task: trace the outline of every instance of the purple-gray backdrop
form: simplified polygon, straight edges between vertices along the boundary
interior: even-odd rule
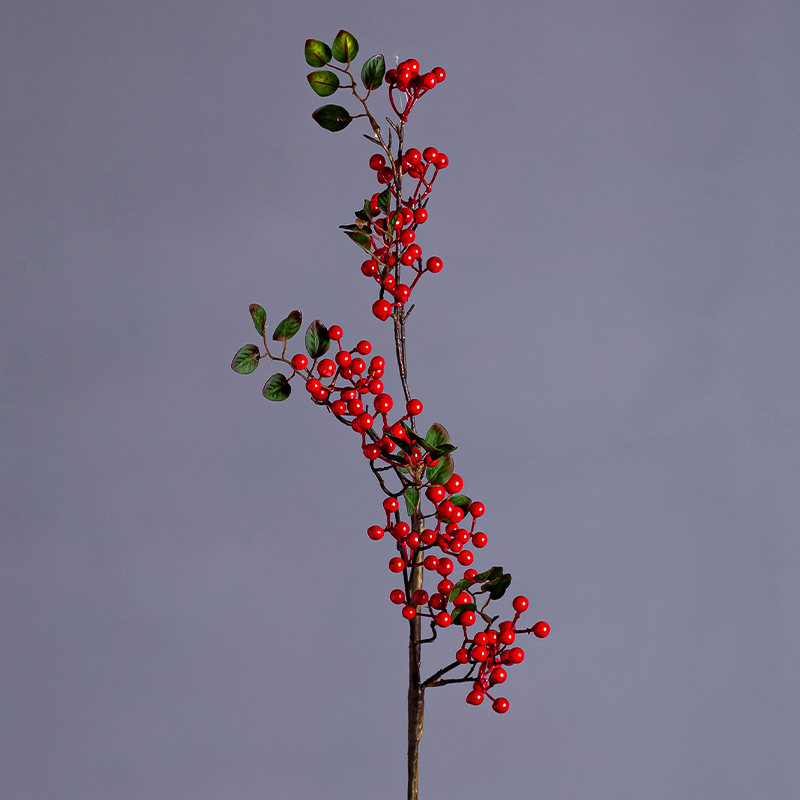
[[[260,301],[274,322],[295,306],[387,351],[390,332],[368,313],[374,292],[358,271],[359,251],[336,229],[375,185],[359,125],[333,136],[309,119],[319,101],[306,84],[302,41],[351,29],[367,55],[378,52],[445,66],[449,77],[414,112],[408,143],[441,148],[452,162],[437,184],[422,244],[445,259],[445,271],[422,282],[410,322],[411,388],[427,405],[422,423],[441,421],[451,430],[467,491],[487,504],[485,564],[513,566],[515,587],[554,628],[506,684],[513,709],[504,717],[465,705],[461,686],[430,692],[422,762],[423,797],[501,797],[505,800],[678,800],[791,797],[798,785],[800,549],[798,545],[800,330],[798,91],[800,7],[794,0],[719,0],[355,3],[153,0],[60,3],[24,0],[0,11],[2,208],[2,538],[0,542],[0,796],[7,800],[346,799],[403,797],[405,628],[389,601],[388,545],[369,543],[363,531],[380,518],[379,499],[352,435],[298,395],[280,406],[261,398],[264,374],[238,378],[228,366],[236,347],[255,338],[246,305]]]

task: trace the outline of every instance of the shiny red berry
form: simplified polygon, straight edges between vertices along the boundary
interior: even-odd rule
[[[396,497],[388,497],[384,499],[383,504],[382,504],[385,511],[392,513],[397,511],[399,507],[399,503]]]
[[[337,367],[334,361],[326,358],[320,361],[317,366],[317,370],[320,376],[328,378],[332,376],[336,371]]]
[[[393,604],[400,605],[405,603],[405,594],[404,590],[400,589],[393,589],[390,594],[390,599]]]
[[[391,314],[392,306],[385,300],[382,299],[377,301],[373,304],[372,309],[373,315],[382,321],[386,321]]]
[[[411,292],[410,286],[400,283],[394,288],[393,293],[396,298],[399,302],[404,303],[409,299]]]
[[[361,273],[368,277],[373,277],[377,275],[379,271],[378,265],[376,261],[372,259],[368,259],[362,263],[361,268]]]
[[[448,481],[444,484],[445,488],[449,493],[454,494],[458,493],[463,489],[464,483],[462,477],[457,474],[453,474]]]
[[[512,602],[512,607],[516,612],[521,613],[525,611],[529,606],[529,602],[527,597],[523,596],[516,596]]]
[[[402,615],[404,618],[409,620],[414,618],[416,615],[416,609],[410,605],[406,605],[402,610]]]
[[[507,712],[509,708],[509,701],[505,698],[499,697],[494,700],[492,707],[495,712],[502,714]]]
[[[404,565],[403,559],[396,557],[389,560],[389,570],[394,573],[398,573],[403,571]]]
[[[347,404],[342,400],[336,400],[331,404],[331,408],[332,412],[338,416],[346,413],[347,409]]]
[[[436,541],[437,535],[435,531],[430,529],[425,529],[421,536],[421,542],[426,545],[432,544]]]
[[[499,684],[505,682],[507,678],[507,672],[504,668],[500,667],[496,667],[492,672],[490,676],[490,682],[493,684]]]
[[[466,627],[470,627],[471,625],[475,624],[477,618],[475,612],[470,610],[467,610],[460,615],[459,622],[460,624]]]
[[[432,73],[436,76],[438,84],[442,82],[446,79],[446,71],[441,67],[438,66],[433,68]]]
[[[353,414],[361,414],[363,411],[363,404],[361,400],[357,399],[353,399],[348,401],[347,405],[348,413]]]
[[[550,628],[549,624],[543,621],[538,621],[533,627],[533,631],[534,635],[538,638],[546,638],[550,632]]]
[[[358,423],[361,430],[366,431],[371,428],[374,421],[373,417],[369,414],[365,412],[365,413],[360,414],[357,418]]]
[[[362,340],[357,343],[356,348],[355,348],[360,355],[367,355],[372,351],[372,346],[370,342],[366,340]]]
[[[469,510],[471,515],[476,518],[483,516],[485,512],[485,507],[483,503],[477,501],[470,504]]]
[[[338,365],[342,367],[346,367],[351,363],[352,357],[350,353],[346,349],[338,352],[335,356],[335,360]]]
[[[438,565],[436,568],[436,571],[443,576],[446,576],[453,572],[454,568],[454,564],[452,560],[446,557],[439,560]]]
[[[316,379],[311,379],[306,382],[306,388],[308,392],[312,394],[320,389],[322,385],[320,381]]]
[[[331,340],[337,341],[341,339],[343,335],[343,330],[339,325],[335,325],[330,327],[328,331]]]
[[[424,208],[419,208],[414,211],[414,219],[417,224],[422,224],[426,221],[428,217],[428,211]]]
[[[427,162],[435,162],[438,158],[439,154],[437,149],[432,147],[426,147],[423,151],[422,155],[424,160]]]
[[[523,649],[519,647],[513,647],[508,653],[508,657],[510,662],[516,664],[523,663],[525,656],[525,654]]]
[[[501,631],[499,635],[500,642],[505,645],[513,644],[516,638],[516,633],[510,628]]]
[[[468,650],[462,647],[455,653],[455,658],[458,663],[464,664],[468,663],[469,659],[469,654]]]
[[[466,701],[468,704],[475,705],[479,705],[483,703],[484,697],[484,693],[476,689],[474,689],[467,695]]]
[[[405,157],[409,163],[414,164],[419,164],[422,159],[422,154],[417,148],[411,148],[405,153]]]
[[[426,266],[427,270],[433,273],[439,273],[443,267],[443,263],[440,257],[429,257],[426,262]]]
[[[413,592],[412,597],[413,602],[417,605],[423,605],[427,603],[429,598],[428,592],[423,589],[418,589]]]
[[[463,566],[468,566],[474,562],[474,556],[472,552],[467,550],[463,550],[463,551],[459,553],[457,558],[459,563]]]
[[[309,362],[307,356],[301,353],[297,353],[291,360],[292,367],[296,370],[302,370],[306,368]]]
[[[375,378],[368,382],[368,390],[370,394],[378,395],[382,393],[384,388],[383,382],[376,378]]]
[[[433,555],[429,555],[425,557],[423,563],[425,568],[431,571],[436,570],[439,564],[439,561],[437,557]]]
[[[372,526],[368,528],[367,533],[369,538],[376,541],[383,538],[385,533],[384,529],[379,526]]]
[[[439,627],[447,627],[451,624],[452,620],[451,616],[445,611],[441,611],[441,612],[437,614],[435,619],[436,623]]]
[[[370,157],[369,162],[369,167],[375,171],[382,169],[386,165],[386,161],[384,156],[380,154],[375,154]]]
[[[367,444],[363,449],[364,456],[368,459],[372,461],[376,460],[380,455],[380,448],[375,444]]]
[[[385,74],[384,79],[387,84],[391,84],[396,81],[397,73],[397,69],[389,69]]]
[[[442,169],[446,168],[449,164],[449,160],[447,156],[443,153],[439,153],[438,157],[435,163],[438,168]]]
[[[379,394],[374,401],[375,410],[382,413],[388,413],[393,406],[393,401],[390,395],[386,394]]]
[[[446,490],[439,484],[432,484],[426,491],[426,496],[432,503],[440,503],[446,496]]]
[[[489,652],[487,648],[481,645],[476,645],[478,646],[473,647],[470,654],[472,659],[477,662],[481,662],[486,661],[489,655]]]
[[[417,399],[413,399],[408,401],[406,405],[406,410],[408,414],[415,416],[421,414],[423,410],[423,406],[422,402]]]
[[[480,645],[484,645],[488,644],[489,639],[487,633],[484,631],[480,631],[474,636],[473,641],[476,644]]]
[[[427,73],[422,76],[422,82],[423,86],[427,89],[431,89],[435,87],[438,81],[434,73]]]

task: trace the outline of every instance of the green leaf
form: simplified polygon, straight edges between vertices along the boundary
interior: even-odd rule
[[[279,323],[274,332],[272,337],[274,341],[286,341],[292,338],[300,330],[302,323],[302,313],[298,310],[294,310],[283,320]]]
[[[385,213],[387,212],[390,203],[391,193],[388,188],[382,192],[378,195],[377,200],[378,207]]]
[[[325,105],[315,110],[312,114],[312,118],[322,127],[327,130],[334,132],[339,131],[347,127],[353,119],[347,110],[340,106],[336,105]]]
[[[291,386],[285,376],[280,373],[276,373],[269,378],[262,389],[262,393],[265,398],[272,401],[282,401],[288,398],[291,393]]]
[[[331,50],[333,58],[342,63],[350,63],[357,55],[359,48],[358,42],[352,34],[344,30],[340,30],[334,40]]]
[[[372,241],[369,235],[359,230],[344,230],[345,234],[358,245],[371,254],[371,247]]]
[[[453,602],[463,589],[465,589],[472,585],[473,581],[465,579],[461,579],[455,583],[448,597],[449,602]]]
[[[400,449],[408,455],[411,455],[412,449],[411,445],[406,441],[397,437],[390,433],[386,433],[387,437],[393,441]]]
[[[305,343],[306,349],[312,359],[318,359],[327,352],[330,346],[330,338],[328,330],[324,324],[319,320],[314,320],[309,326],[305,335]]]
[[[371,222],[372,218],[369,208],[369,200],[365,200],[364,207],[355,211],[355,215],[356,219],[367,223]]]
[[[454,624],[460,624],[460,618],[463,613],[467,611],[476,611],[478,606],[474,603],[469,603],[455,607],[454,608],[451,615],[453,625]]]
[[[404,493],[404,495],[408,516],[411,517],[418,506],[419,502],[419,493],[417,489],[413,487],[408,487]]]
[[[325,97],[334,93],[340,87],[340,80],[336,74],[328,70],[317,70],[307,74],[307,79],[312,89],[320,96]]]
[[[384,56],[380,54],[368,59],[362,66],[361,75],[362,83],[367,90],[374,90],[379,88],[382,84],[385,72],[385,63]]]
[[[258,333],[263,336],[266,324],[266,312],[264,308],[257,304],[250,304],[249,309],[250,314]]]
[[[450,501],[456,506],[462,509],[466,514],[469,507],[472,501],[469,497],[463,494],[458,494],[450,497]]]
[[[314,39],[308,39],[305,43],[305,58],[307,63],[311,66],[316,68],[324,66],[330,62],[332,55],[331,49],[324,42]]]
[[[434,423],[428,431],[425,437],[426,441],[434,448],[440,448],[442,445],[450,443],[450,437],[448,432],[444,426],[438,423]]]
[[[475,576],[474,582],[486,581],[490,581],[497,577],[502,576],[503,572],[503,568],[499,566],[495,566]]]
[[[454,472],[454,463],[452,455],[446,453],[438,459],[438,464],[434,467],[429,467],[426,474],[428,479],[431,483],[438,483],[442,485],[448,481]]]
[[[240,374],[250,374],[257,368],[260,358],[258,345],[249,344],[240,348],[232,359],[231,366],[234,371]]]
[[[505,593],[511,582],[512,576],[507,573],[493,580],[487,585],[490,590],[490,598],[493,600],[500,599]],[[486,584],[481,588],[487,588]]]

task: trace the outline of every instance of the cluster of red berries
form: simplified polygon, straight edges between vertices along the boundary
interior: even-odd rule
[[[441,67],[435,67],[429,72],[421,74],[419,61],[412,59],[408,59],[398,64],[397,68],[388,70],[385,74],[384,80],[389,86],[389,92],[390,102],[394,111],[404,122],[417,100],[437,85],[446,79],[446,71]],[[405,95],[405,105],[401,111],[397,107],[393,93],[394,89]]]

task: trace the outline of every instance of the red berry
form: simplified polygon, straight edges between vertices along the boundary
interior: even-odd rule
[[[371,394],[378,395],[382,393],[384,388],[383,382],[376,378],[369,381],[368,386],[368,390]]]
[[[428,211],[424,208],[417,208],[414,213],[414,219],[417,224],[422,224],[426,221],[428,217]]]
[[[446,603],[444,596],[440,593],[435,593],[429,597],[429,604],[432,609],[436,610],[440,610],[445,607]]]
[[[454,494],[460,492],[464,484],[463,480],[459,474],[453,474],[449,480],[444,484],[445,488],[449,493]]]
[[[323,377],[331,377],[337,370],[336,364],[333,360],[325,358],[317,364],[317,372]]]
[[[369,538],[376,541],[383,538],[385,533],[384,529],[379,526],[372,526],[368,528],[367,533]]]
[[[475,612],[470,610],[467,610],[461,614],[459,620],[460,624],[466,627],[469,627],[475,623],[477,618]]]
[[[452,620],[450,615],[446,611],[442,611],[438,614],[437,614],[435,619],[436,623],[439,627],[447,627],[451,624]]]
[[[511,663],[518,664],[524,662],[525,654],[523,649],[519,647],[513,647],[508,653],[508,657]]]
[[[446,500],[439,505],[438,510],[439,517],[443,519],[451,519],[452,515],[456,508],[450,500]]]
[[[432,73],[427,73],[422,76],[422,80],[423,86],[427,89],[431,89],[435,87],[438,82],[436,76]]]
[[[405,594],[404,590],[400,589],[393,589],[390,594],[390,598],[391,602],[397,605],[402,605],[405,601]]]
[[[441,271],[443,267],[443,263],[441,259],[437,257],[431,257],[427,259],[426,264],[427,270],[433,273],[437,273]]]
[[[452,560],[448,558],[443,558],[438,561],[438,566],[436,567],[436,571],[443,576],[446,576],[453,572],[454,564]]]
[[[486,661],[489,655],[487,648],[481,645],[477,645],[471,649],[471,657],[474,661],[479,662]]]
[[[446,496],[446,490],[439,484],[432,484],[426,491],[426,496],[432,503],[440,503]]]
[[[370,371],[373,372],[377,370],[383,370],[385,366],[385,359],[380,356],[373,356],[370,362]]]
[[[408,534],[410,530],[410,526],[402,521],[395,524],[393,528],[393,533],[395,536],[395,538],[401,539],[405,538]]]
[[[483,503],[475,501],[471,504],[469,508],[470,513],[473,517],[477,518],[483,516],[485,512],[485,507]]]
[[[396,497],[388,497],[384,499],[383,504],[382,504],[385,511],[392,513],[397,511],[399,507],[399,503]]]
[[[413,399],[408,401],[406,405],[406,409],[407,413],[411,415],[416,416],[422,413],[423,408],[423,404],[417,399]]]
[[[404,303],[410,298],[411,290],[409,286],[405,284],[397,284],[393,292],[394,295],[399,302]]]
[[[363,412],[363,404],[361,400],[357,399],[353,399],[348,401],[347,405],[348,413],[353,414],[359,414]]]
[[[464,550],[458,554],[458,562],[463,566],[468,566],[474,562],[474,556],[472,552],[467,550]]]
[[[426,147],[423,151],[423,157],[426,162],[435,162],[438,158],[439,153],[437,149],[432,147]]]
[[[367,355],[372,351],[372,346],[370,342],[366,340],[362,340],[357,343],[356,348],[355,348],[360,355]]]
[[[419,164],[422,159],[422,154],[417,148],[411,148],[405,153],[405,157],[409,163],[414,164]]]
[[[353,373],[362,374],[366,369],[366,363],[360,358],[353,358],[349,366]]]
[[[400,423],[397,423],[390,427],[390,433],[394,436],[399,439],[406,439],[406,434],[404,426]]]
[[[523,612],[528,609],[529,603],[527,597],[523,596],[516,596],[512,602],[512,606],[515,611],[519,613]]]
[[[473,602],[473,598],[472,595],[465,591],[461,591],[456,598],[453,605],[458,606],[468,604]]]
[[[469,651],[462,647],[455,653],[455,658],[458,663],[464,664],[468,663],[469,659]]]
[[[372,461],[376,460],[380,455],[380,448],[375,444],[367,444],[363,449],[364,456],[368,459]]]
[[[499,697],[494,700],[492,707],[495,712],[502,714],[507,712],[509,708],[509,701],[505,698]]]
[[[486,542],[489,542],[489,538],[483,531],[479,531],[472,535],[472,546],[477,548],[486,547]]]
[[[534,635],[538,638],[546,638],[550,632],[550,628],[549,624],[543,621],[538,621],[533,627],[533,631]]]
[[[406,247],[414,242],[415,238],[415,233],[413,229],[404,230],[401,236],[401,243],[403,247]]]
[[[510,628],[501,631],[499,637],[502,644],[507,645],[513,644],[515,640],[516,636],[515,632]]]
[[[444,595],[448,596],[454,587],[453,582],[448,579],[444,578],[439,582],[437,586],[437,590]]]
[[[389,167],[384,167],[377,172],[377,178],[380,183],[384,184],[388,184],[392,182],[393,178],[393,170]]]
[[[505,682],[507,678],[507,672],[504,668],[500,667],[496,667],[492,672],[490,676],[490,680],[492,684],[497,684]]]
[[[479,705],[483,702],[484,698],[484,693],[476,689],[473,689],[467,696],[466,701],[468,704],[475,705]]]
[[[436,540],[436,532],[430,529],[425,529],[421,536],[421,540],[423,544],[428,545],[433,544]]]
[[[327,399],[329,395],[329,391],[323,387],[317,391],[312,394],[313,399],[319,402],[323,402]]]
[[[412,599],[415,605],[423,605],[427,603],[429,598],[428,592],[423,589],[418,589],[413,592]]]
[[[405,540],[407,545],[413,549],[419,546],[420,542],[420,536],[416,532],[412,532],[407,536]]]
[[[329,335],[331,340],[337,341],[341,339],[343,335],[343,330],[339,325],[334,325],[329,328]]]
[[[489,630],[487,633],[489,644],[496,644],[498,640],[498,632],[495,630]]]
[[[383,286],[388,290],[392,290],[396,283],[396,277],[390,273],[386,275],[383,281]]]
[[[446,79],[446,71],[442,67],[436,66],[438,67],[433,68],[432,73],[436,76],[438,84],[442,82]]]
[[[410,209],[412,208],[404,207],[400,209],[402,217],[403,225],[410,225],[414,219],[414,212]],[[413,231],[409,231],[407,232],[413,233]]]
[[[385,74],[384,79],[387,84],[391,84],[395,82],[397,73],[396,69],[389,69]]]
[[[438,157],[435,163],[438,168],[442,169],[446,168],[449,164],[449,160],[447,156],[443,153],[439,153]]]
[[[415,74],[419,72],[420,66],[418,61],[414,59],[409,59],[404,62],[408,70]]]
[[[373,315],[377,317],[379,320],[384,321],[391,315],[392,307],[386,300],[378,300],[373,304],[372,309]]]
[[[438,569],[439,561],[437,557],[433,555],[429,555],[425,557],[423,564],[425,568],[432,571]]]
[[[375,154],[370,157],[369,161],[369,165],[372,170],[377,171],[381,169],[386,165],[386,161],[383,155],[379,154]]]
[[[404,618],[409,620],[414,618],[416,615],[416,609],[410,605],[406,605],[402,610],[402,615]]]
[[[383,437],[378,443],[382,451],[386,453],[391,453],[395,450],[396,446],[394,442],[386,437]]]
[[[404,565],[403,559],[396,557],[389,560],[389,570],[394,573],[398,573],[403,571]]]
[[[368,259],[362,263],[361,268],[361,273],[368,277],[373,277],[378,274],[379,271],[378,266],[376,261],[372,259]]]
[[[345,414],[347,410],[347,405],[344,401],[340,400],[335,400],[331,405],[331,411],[338,416]]]
[[[390,395],[386,394],[379,394],[374,401],[375,410],[382,413],[386,413],[390,411],[393,405],[393,401]]]
[[[346,350],[342,350],[337,353],[335,357],[335,360],[338,365],[342,367],[346,367],[351,363],[352,357],[350,353]]]
[[[451,519],[456,522],[459,522],[463,520],[465,515],[463,509],[459,507],[455,507],[455,508],[451,516]]]
[[[319,390],[322,386],[321,381],[311,378],[306,383],[306,388],[309,393],[313,393]]]
[[[292,367],[296,370],[302,370],[306,368],[308,364],[308,358],[304,354],[298,353],[291,360]]]
[[[488,636],[485,631],[480,631],[473,637],[473,642],[478,645],[485,645],[489,642]]]
[[[374,421],[373,417],[369,413],[364,412],[357,417],[357,419],[359,426],[363,431],[367,431],[371,428]]]

